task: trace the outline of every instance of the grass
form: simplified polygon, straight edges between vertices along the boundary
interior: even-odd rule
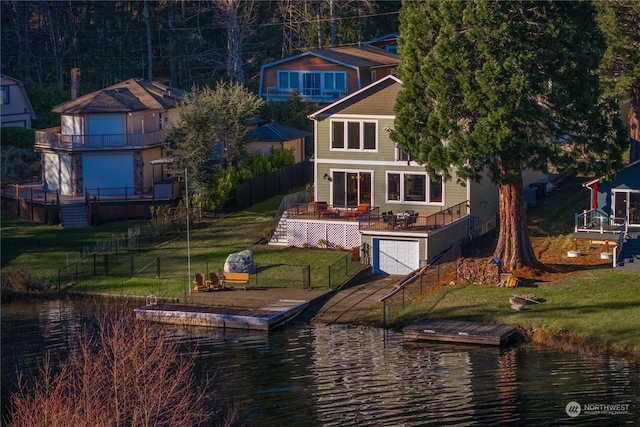
[[[400,328],[416,320],[427,318],[436,318],[481,321],[519,325],[533,341],[572,351],[607,352],[640,359],[640,336],[637,331],[640,314],[640,273],[610,268],[586,265],[580,266],[566,264],[571,271],[580,270],[553,281],[535,280],[530,287],[516,288],[501,288],[494,285],[480,285],[465,283],[441,287],[423,295],[406,300],[403,308],[400,297],[388,304],[389,320],[393,327]],[[589,194],[581,185],[588,179],[577,178],[570,180],[528,212],[529,230],[540,251],[545,253],[545,262],[562,267],[566,250],[572,246],[574,214],[588,208]],[[545,302],[539,304],[527,305],[525,311],[517,312],[510,307],[509,295],[532,293]],[[381,305],[360,315],[356,322],[382,324]]]
[[[251,249],[257,266],[270,266],[268,273],[260,273],[260,286],[302,286],[303,275],[302,266],[310,266],[311,287],[328,287],[329,266],[344,259],[349,253],[344,251],[271,247],[264,245],[255,245],[262,237],[263,229],[269,226],[282,197],[275,197],[220,220],[205,221],[205,226],[191,231],[189,246],[192,276],[197,272],[219,271],[230,253]],[[48,282],[57,288],[58,270],[67,266],[67,257],[80,257],[83,245],[94,245],[97,241],[109,239],[115,234],[126,234],[130,227],[147,227],[151,224],[147,221],[112,223],[89,229],[61,229],[57,227],[33,224],[3,212],[2,223],[2,271],[6,272],[15,269],[27,269],[41,282]],[[175,297],[188,289],[190,282],[188,271],[186,236],[135,255],[134,267],[135,275],[129,278],[131,268],[128,254],[120,266],[113,266],[107,275],[84,277],[65,289],[74,291],[134,296],[145,296],[153,293],[160,297]],[[161,276],[157,276],[156,258],[160,259]],[[84,271],[93,270],[92,262]],[[349,266],[354,269],[355,263]]]

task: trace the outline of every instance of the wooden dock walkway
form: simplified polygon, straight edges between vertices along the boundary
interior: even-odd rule
[[[403,328],[403,334],[406,339],[417,340],[424,340],[467,343],[479,344],[500,345],[505,342],[517,332],[516,327],[511,325],[504,325],[478,322],[454,320],[433,319],[416,322]]]
[[[268,331],[287,322],[308,307],[310,301],[280,299],[256,309],[242,308],[227,308],[211,306],[200,306],[181,304],[155,304],[135,309],[136,318],[155,322],[182,325],[257,330]]]

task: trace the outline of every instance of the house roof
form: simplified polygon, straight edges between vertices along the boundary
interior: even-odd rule
[[[276,61],[263,65],[262,69],[284,63],[305,56],[313,56],[325,59],[329,61],[353,68],[369,67],[373,68],[378,67],[399,64],[399,56],[382,49],[372,46],[362,46],[358,47],[345,47],[315,50],[302,53]]]
[[[378,42],[389,40],[391,41],[396,40],[400,37],[398,33],[391,33],[379,37],[364,43],[365,46],[374,44]]]
[[[311,133],[275,123],[272,122],[261,126],[248,132],[244,139],[251,141],[267,141],[280,142],[289,141],[310,136]]]
[[[122,113],[146,110],[165,110],[176,107],[181,99],[185,95],[184,91],[166,86],[162,84],[138,78],[133,78],[114,85],[55,106],[52,111],[57,113],[78,114],[103,113]]]
[[[611,182],[614,188],[620,190],[640,190],[640,159],[626,166],[623,169],[616,173],[613,179],[606,181],[602,178],[599,178],[583,183],[583,187],[591,188],[597,182]]]
[[[349,105],[355,101],[365,98],[378,91],[397,83],[402,84],[402,81],[394,75],[388,75],[383,78],[350,95],[339,100],[307,116],[314,121],[322,116],[327,116],[333,114],[341,109],[345,105]]]
[[[5,80],[9,80],[14,82],[14,84],[18,86],[23,93],[24,99],[26,103],[32,120],[36,120],[37,118],[34,110],[24,87],[23,83],[17,79],[1,73],[1,78],[5,86],[6,84]]]

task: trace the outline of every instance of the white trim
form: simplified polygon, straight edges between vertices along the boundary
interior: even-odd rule
[[[375,86],[387,81],[387,80],[392,79],[401,84],[403,82],[394,75],[388,75],[383,78],[343,98],[313,113],[308,116],[311,120],[315,120],[325,111],[332,108],[341,103],[345,102],[358,95],[366,90],[371,90]]]
[[[335,114],[330,116],[331,119],[346,119],[363,120],[374,119],[378,120],[383,119],[395,119],[396,115],[377,115],[355,114]]]
[[[379,166],[400,167],[399,163],[405,163],[407,162],[389,161],[361,160],[338,159],[322,158],[317,158],[316,156],[315,161],[316,163],[327,164],[339,164],[356,165]],[[336,149],[335,152],[367,153],[374,153],[374,150],[365,150],[361,151],[353,150],[341,150]],[[421,171],[425,171],[424,170],[421,165],[414,161],[411,161],[409,167],[422,167]]]
[[[384,187],[385,203],[392,205],[398,204],[402,205],[406,204],[428,206],[445,206],[446,196],[446,186],[444,180],[441,180],[442,192],[442,202],[434,202],[430,201],[431,178],[426,171],[403,171],[385,170],[385,176]],[[425,201],[415,200],[404,200],[404,175],[424,175],[425,179]],[[388,200],[389,190],[388,186],[389,180],[389,174],[400,174],[399,183],[399,194],[400,200]]]
[[[379,122],[376,120],[335,120],[332,118],[329,125],[329,148],[330,152],[360,152],[377,153],[379,150]],[[364,126],[367,122],[375,125],[375,149],[364,149]],[[344,124],[343,129],[343,141],[344,145],[343,148],[333,148],[333,126],[334,122],[340,122]],[[359,148],[349,148],[349,138],[348,123],[359,123]]]

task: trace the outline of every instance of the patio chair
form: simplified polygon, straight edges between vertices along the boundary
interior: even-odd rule
[[[383,221],[387,224],[390,229],[392,229],[396,227],[398,223],[398,219],[396,215],[391,214],[387,213],[383,213],[382,215]]]
[[[411,226],[412,226],[417,223],[418,214],[416,213],[415,213],[405,217],[404,222],[404,228],[408,228]]]
[[[194,292],[201,292],[209,290],[208,286],[205,282],[205,277],[204,273],[196,273],[194,279],[193,284],[194,282]]]
[[[362,203],[358,205],[358,206],[355,210],[347,211],[345,214],[346,217],[356,217],[361,214],[366,213],[368,212],[370,208],[370,204],[366,203]]]
[[[224,287],[220,281],[220,280],[217,274],[213,272],[209,272],[209,280],[206,282],[209,288],[209,290],[224,289]]]

